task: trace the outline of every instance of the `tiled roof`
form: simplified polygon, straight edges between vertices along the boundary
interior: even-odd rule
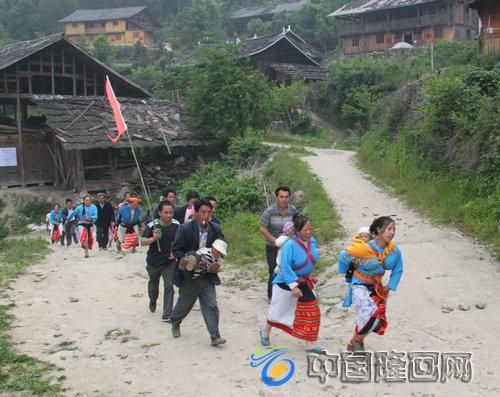
[[[296,2],[276,4],[266,6],[252,7],[241,9],[232,14],[231,19],[251,18],[253,17],[257,18],[261,16],[269,15],[273,15],[282,12],[292,12],[298,10],[311,1],[309,0],[301,0]]]
[[[123,8],[101,9],[85,9],[77,10],[70,15],[58,21],[64,23],[71,22],[76,22],[99,21],[109,20],[124,19],[130,18],[134,16],[142,11],[147,7],[141,6],[139,7],[127,7]]]
[[[345,5],[327,16],[330,17],[337,17],[347,15],[351,15],[364,13],[394,8],[398,8],[416,5],[430,2],[434,2],[437,0],[352,0]]]

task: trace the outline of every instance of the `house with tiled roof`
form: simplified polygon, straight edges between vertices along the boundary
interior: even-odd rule
[[[311,0],[297,0],[299,1],[288,2],[243,8],[236,11],[231,15],[230,19],[233,25],[235,31],[239,33],[246,32],[248,22],[253,19],[258,19],[264,22],[269,21],[277,14],[285,12],[292,12],[300,10],[303,7],[311,2]]]
[[[158,158],[173,159],[181,153],[186,157],[186,148],[193,150],[210,145],[214,141],[199,138],[188,130],[185,116],[180,106],[171,102],[152,99],[151,94],[98,60],[69,40],[61,33],[33,40],[0,46],[0,187],[43,185],[54,185],[77,191],[115,188],[121,181],[133,178],[132,159],[127,138],[112,144],[108,136],[117,134],[113,113],[105,95],[105,81],[108,76],[118,98],[134,146],[158,153]]]
[[[467,40],[477,35],[478,29],[478,17],[476,12],[467,6],[467,0],[352,0],[327,16],[338,21],[340,37],[342,41],[345,54],[363,53],[384,50],[390,48],[400,42],[405,42],[414,46],[419,46],[426,43],[444,40]]]
[[[291,30],[290,26],[287,28],[283,28],[281,33],[252,38],[241,42],[240,56],[243,58],[249,58],[252,64],[269,77],[273,81],[287,84],[298,78],[308,81],[321,80],[326,77],[327,72],[321,65],[322,56],[320,52]]]
[[[136,44],[151,45],[154,43],[153,32],[153,28],[160,26],[154,17],[145,6],[130,7],[107,9],[81,9],[77,10],[70,15],[58,21],[64,24],[64,32],[67,37],[74,40],[83,37],[92,41],[100,35],[104,35],[107,39],[109,43],[116,45],[125,44]]]

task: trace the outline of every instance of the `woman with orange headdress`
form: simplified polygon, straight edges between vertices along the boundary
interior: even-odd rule
[[[354,272],[349,283],[349,293],[342,306],[348,307],[354,304],[356,315],[356,325],[354,334],[346,349],[352,351],[364,350],[364,340],[369,332],[375,332],[380,335],[384,334],[388,324],[386,316],[386,303],[390,289],[395,292],[403,273],[403,263],[400,250],[393,241],[396,229],[395,222],[389,217],[383,216],[374,220],[369,229],[369,231],[375,238],[367,242],[357,236],[353,239],[353,243],[339,254],[339,273],[346,273],[351,265],[354,264]],[[388,269],[392,272],[387,286],[382,285],[382,277]]]
[[[133,252],[138,244],[139,231],[139,227],[141,216],[141,209],[139,206],[142,200],[136,197],[133,197],[128,200],[129,204],[124,206],[119,209],[117,218],[118,230],[118,236],[119,242],[122,248],[132,248]]]

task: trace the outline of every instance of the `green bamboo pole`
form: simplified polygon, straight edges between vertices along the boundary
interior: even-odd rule
[[[142,187],[149,208],[151,209],[151,205],[149,196],[146,187],[142,174],[141,170],[135,151],[132,139],[131,138],[129,131],[127,129],[126,133],[129,141],[130,147],[138,172]],[[160,251],[161,253],[161,249],[160,245],[159,240],[156,240],[159,252]],[[153,218],[153,229],[156,229],[156,226]]]

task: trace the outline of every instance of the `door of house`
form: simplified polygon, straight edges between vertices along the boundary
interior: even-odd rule
[[[404,34],[404,42],[408,43],[409,44],[413,45],[413,37],[412,33],[407,33],[409,34]]]
[[[49,150],[50,144],[50,139],[48,135],[36,134],[25,134],[23,138],[24,152],[24,159],[26,179],[26,184],[53,184],[55,181],[54,161]]]

